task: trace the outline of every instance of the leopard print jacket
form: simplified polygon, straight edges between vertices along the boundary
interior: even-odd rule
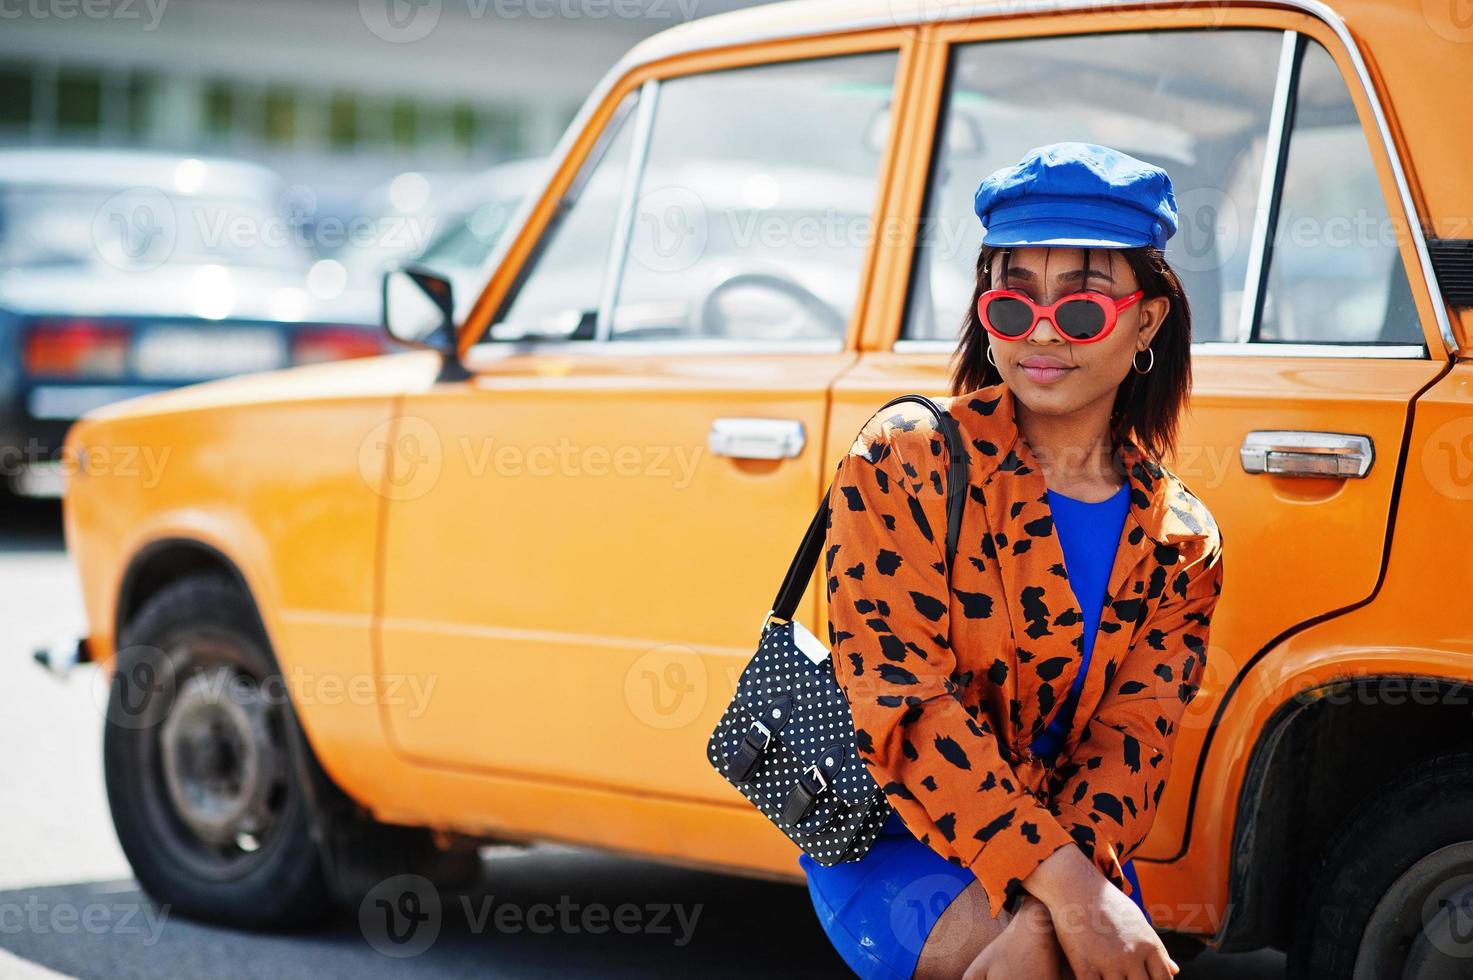
[[[1180,719],[1198,690],[1207,655],[1210,621],[1223,580],[1222,541],[1211,514],[1177,477],[1125,440],[1117,455],[1131,485],[1129,506],[1074,723],[1052,767],[1027,750],[1066,696],[1082,661],[1083,622],[1054,529],[1042,470],[1016,423],[1012,392],[1002,382],[936,401],[956,421],[969,457],[968,495],[949,589],[945,574],[947,445],[929,410],[913,402],[900,403],[868,420],[835,471],[824,551],[829,642],[837,678],[851,706],[860,757],[912,833],[945,858],[976,873],[994,917],[1018,897],[1028,873],[1058,848],[1073,842],[1126,895],[1131,891],[1121,867],[1147,836],[1169,772]]]

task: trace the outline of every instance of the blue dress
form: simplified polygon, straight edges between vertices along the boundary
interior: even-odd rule
[[[825,868],[803,853],[798,860],[806,875],[810,896],[821,924],[838,953],[859,977],[910,980],[930,930],[954,898],[976,878],[970,870],[953,865],[915,837],[893,811],[870,850],[862,859]],[[1053,721],[1031,744],[1032,752],[1052,762],[1068,732],[1090,660],[1106,590],[1128,506],[1130,485],[1127,481],[1110,499],[1090,503],[1047,490],[1053,519],[1065,557],[1065,567],[1084,620],[1083,665]],[[1133,889],[1131,897],[1145,914],[1132,859],[1121,866]]]

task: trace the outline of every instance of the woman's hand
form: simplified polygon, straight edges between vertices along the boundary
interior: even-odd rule
[[[1055,934],[1072,970],[1080,977],[1101,976],[1126,980],[1169,980],[1181,969],[1170,957],[1156,933],[1134,901],[1113,885],[1078,847],[1061,847],[1042,862],[1023,882],[1027,892],[1041,900],[1048,909]]]
[[[1028,977],[1037,980],[1073,980],[1073,974],[1068,971],[1063,952],[1055,936],[1047,907],[1035,897],[1025,896],[1022,905],[997,937],[987,944],[965,971],[962,980],[1010,980],[1017,977]]]
[[[1099,886],[1078,899],[1049,909],[1057,941],[1074,972],[1081,977],[1118,977],[1127,980],[1168,980],[1181,969],[1167,952],[1158,935],[1132,900],[1100,875]]]

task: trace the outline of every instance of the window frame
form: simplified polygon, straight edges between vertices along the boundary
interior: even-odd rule
[[[629,160],[614,222],[612,252],[606,265],[596,317],[594,343],[607,344],[612,340],[613,317],[619,291],[628,262],[631,238],[637,213],[637,192],[642,183],[648,162],[650,144],[663,80],[651,78],[642,83],[635,118]]]
[[[1268,204],[1256,210],[1244,294],[1250,299],[1241,306],[1237,344],[1269,349],[1280,348],[1324,347],[1403,351],[1399,354],[1381,355],[1409,358],[1431,358],[1425,339],[1422,344],[1360,344],[1332,341],[1292,342],[1260,339],[1270,275],[1274,260],[1273,242],[1278,233],[1295,120],[1301,73],[1311,43],[1318,44],[1331,60],[1360,123],[1353,91],[1330,46],[1303,31],[1285,31],[1278,65],[1268,141],[1266,145],[1259,200]],[[1373,173],[1376,166],[1374,146],[1362,122],[1360,127]],[[1409,272],[1399,247],[1394,260],[1402,263],[1402,273]],[[1394,215],[1391,202],[1385,200],[1382,191],[1389,219]],[[1416,299],[1410,276],[1406,276],[1409,293]],[[1224,342],[1203,347],[1233,346]],[[1417,328],[1423,326],[1419,309]]]
[[[461,322],[460,351],[468,367],[524,353],[631,355],[702,353],[835,353],[855,350],[866,315],[869,282],[882,236],[873,235],[861,259],[859,285],[844,336],[790,341],[691,338],[612,340],[612,304],[629,249],[629,227],[635,219],[634,189],[643,175],[661,84],[678,79],[736,69],[799,63],[849,55],[889,52],[896,54],[889,129],[876,173],[874,216],[882,222],[901,147],[900,138],[908,91],[916,72],[917,31],[896,26],[856,33],[779,38],[755,46],[692,51],[681,58],[641,65],[625,73],[623,63],[615,66],[585,102],[549,158],[548,175],[540,193],[531,193],[510,221],[500,247],[492,251],[483,269],[487,283]],[[635,131],[625,189],[621,196],[615,251],[606,270],[594,338],[586,340],[491,340],[488,336],[525,276],[535,273],[537,256],[550,244],[549,231],[560,201],[585,170],[584,164],[615,123],[614,113],[626,95],[637,90]]]
[[[1191,346],[1192,355],[1342,357],[1408,359],[1430,359],[1435,355],[1427,340],[1429,310],[1443,347],[1435,357],[1452,357],[1456,347],[1446,306],[1436,284],[1422,228],[1414,210],[1400,157],[1387,129],[1379,98],[1356,48],[1347,44],[1345,25],[1302,14],[1305,24],[1287,25],[1244,19],[1230,26],[1281,32],[1282,38],[1257,204],[1250,240],[1244,296],[1249,298],[1240,309],[1237,341],[1195,341]],[[1322,45],[1338,69],[1359,120],[1390,217],[1404,222],[1410,241],[1398,248],[1424,337],[1422,344],[1300,343],[1256,340],[1272,253],[1267,241],[1277,215],[1293,117],[1292,107],[1302,55],[1310,39]],[[923,227],[928,217],[929,198],[950,103],[947,79],[959,47],[1021,38],[1044,39],[1089,36],[1103,31],[1060,30],[980,34],[951,27],[937,70],[943,75],[935,90],[933,132],[916,214],[916,227]],[[901,299],[888,350],[900,354],[950,353],[956,350],[957,340],[906,337],[920,249],[915,244],[906,255]],[[1378,132],[1374,138],[1342,59],[1342,53],[1354,69]],[[1387,196],[1376,151],[1379,141],[1398,195]],[[1147,29],[1209,33],[1207,25],[1185,22]],[[1421,283],[1411,273],[1407,243],[1422,274]],[[1334,38],[1321,36],[1315,27],[1328,28]],[[1139,32],[1141,28],[1123,27],[1120,32]]]
[[[647,138],[648,120],[644,118],[647,102],[647,88],[652,82],[622,93],[563,190],[555,197],[552,209],[511,280],[494,314],[488,321],[482,335],[473,347],[501,348],[509,346],[544,349],[553,344],[561,344],[573,348],[585,347],[604,339],[602,324],[596,324],[595,337],[584,340],[531,340],[523,338],[500,340],[489,338],[491,330],[516,302],[529,277],[534,276],[549,247],[555,242],[569,211],[562,208],[563,203],[570,195],[577,199],[591,180],[624,125],[632,125],[630,153],[630,173],[642,166],[643,143],[640,126],[645,126],[643,136]],[[617,227],[625,212],[629,181],[625,179],[615,220]],[[600,289],[599,321],[603,316],[603,297],[610,275],[610,265],[604,269],[605,282]]]

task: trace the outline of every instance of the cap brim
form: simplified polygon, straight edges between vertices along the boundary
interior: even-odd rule
[[[1075,247],[1080,248],[1131,248],[1150,243],[1144,242],[1125,242],[1114,240],[1087,238],[1054,238],[1040,239],[1026,236],[1000,236],[996,238],[989,236],[983,236],[982,244],[997,246]]]
[[[1148,236],[1130,233],[1118,227],[1101,227],[1092,222],[1043,218],[1001,223],[987,227],[982,238],[982,244],[1005,246],[1041,246],[1095,248],[1131,248],[1153,244]]]

